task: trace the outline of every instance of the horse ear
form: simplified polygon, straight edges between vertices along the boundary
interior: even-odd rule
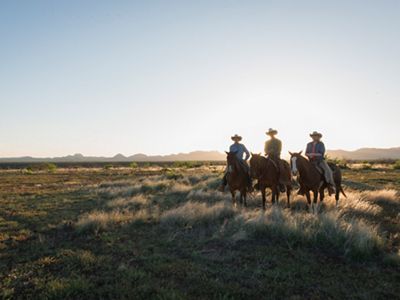
[[[289,151],[288,151],[291,157],[292,155],[293,157],[293,153]]]
[[[261,156],[261,152],[257,154],[259,155],[260,156]]]
[[[225,151],[226,154],[229,155],[229,152]]]
[[[250,152],[251,156],[254,156],[253,152]]]
[[[302,149],[299,153],[299,155],[301,155],[303,151]]]

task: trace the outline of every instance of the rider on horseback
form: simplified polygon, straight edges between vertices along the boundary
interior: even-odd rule
[[[242,137],[236,134],[230,138],[235,142],[230,147],[230,152],[232,152],[236,153],[236,155],[240,164],[247,173],[248,175],[248,192],[253,192],[252,181],[250,174],[250,169],[248,164],[247,161],[250,157],[250,153],[244,145],[239,142],[242,140]],[[227,180],[228,168],[226,168],[224,174],[223,178],[222,183],[219,190],[223,192],[227,184]],[[246,156],[243,158],[244,154]]]
[[[281,192],[285,192],[286,190],[286,185],[290,184],[284,176],[285,172],[284,166],[282,161],[280,157],[281,155],[282,147],[282,143],[279,139],[275,137],[278,133],[278,131],[271,128],[270,128],[268,132],[265,133],[271,138],[265,143],[265,155],[273,161],[278,171],[279,175],[279,188]]]
[[[313,141],[307,144],[306,152],[306,156],[309,158],[310,162],[314,164],[317,169],[322,169],[325,180],[328,185],[328,190],[330,195],[335,193],[335,183],[333,177],[333,173],[331,169],[325,159],[325,148],[324,144],[321,140],[322,134],[315,131],[310,135]]]

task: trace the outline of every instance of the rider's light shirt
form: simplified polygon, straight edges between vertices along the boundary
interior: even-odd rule
[[[243,160],[243,156],[245,153],[245,157],[244,160],[246,161],[249,159],[250,155],[250,154],[246,147],[242,144],[238,143],[235,143],[230,146],[230,152],[236,152],[236,155],[239,160]]]

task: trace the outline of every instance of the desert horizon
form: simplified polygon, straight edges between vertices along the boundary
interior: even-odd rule
[[[5,162],[52,162],[65,162],[72,161],[83,162],[94,161],[99,162],[103,161],[108,162],[147,162],[170,161],[226,161],[226,155],[223,151],[211,150],[195,150],[197,151],[174,153],[163,155],[150,155],[142,153],[137,153],[130,155],[126,155],[119,153],[112,156],[105,156],[85,155],[81,153],[77,153],[63,156],[43,157],[33,157],[28,155],[19,157],[0,157],[0,163]],[[400,147],[382,148],[365,147],[355,150],[345,150],[341,149],[331,150],[327,149],[327,155],[332,159],[365,160],[395,160],[400,159]],[[283,158],[289,159],[289,154],[283,154]]]

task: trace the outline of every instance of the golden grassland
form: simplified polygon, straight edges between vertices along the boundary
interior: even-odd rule
[[[273,206],[269,203],[266,211],[261,210],[261,198],[258,193],[249,198],[249,208],[233,207],[229,194],[217,192],[222,170],[221,166],[197,166],[162,167],[53,169],[30,172],[10,170],[0,172],[0,289],[2,298],[71,299],[150,299],[210,299],[250,298],[283,299],[341,299],[346,298],[369,299],[398,299],[400,294],[400,171],[387,167],[377,169],[361,168],[344,170],[344,185],[348,198],[343,198],[336,209],[334,199],[327,198],[317,214],[310,213],[303,197],[295,196],[290,208],[286,208],[286,199]]]

